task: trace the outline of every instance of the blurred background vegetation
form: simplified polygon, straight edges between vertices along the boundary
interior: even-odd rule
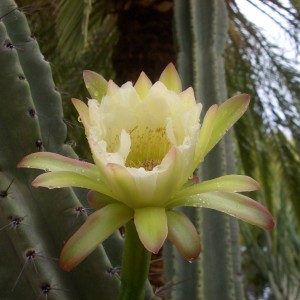
[[[252,5],[274,21],[274,29],[280,27],[293,50],[293,57],[287,58],[285,45],[272,43],[250,17],[241,11],[236,0],[225,0],[228,17],[228,33],[226,50],[224,55],[228,95],[231,96],[238,92],[250,93],[252,99],[250,109],[234,128],[236,148],[236,158],[239,172],[253,177],[260,182],[263,188],[253,196],[267,206],[276,218],[277,226],[272,232],[264,232],[246,224],[240,224],[241,232],[242,274],[246,299],[300,299],[300,235],[299,230],[300,210],[300,82],[299,61],[297,57],[299,50],[300,0],[270,0],[262,1],[240,0]],[[174,23],[174,2],[170,0],[114,0],[110,1],[98,0],[16,0],[18,4],[27,15],[33,33],[38,42],[45,57],[51,64],[55,83],[62,95],[66,123],[69,129],[68,142],[74,147],[80,158],[90,160],[88,148],[81,125],[77,121],[77,115],[70,102],[71,97],[85,99],[88,95],[83,85],[82,70],[88,69],[101,73],[106,79],[111,78],[120,84],[130,80],[134,82],[143,69],[153,82],[170,61],[176,63],[178,49]]]

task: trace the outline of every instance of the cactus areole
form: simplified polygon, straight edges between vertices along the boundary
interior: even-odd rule
[[[36,187],[56,188],[74,186],[87,188],[91,190],[88,196],[89,205],[96,210],[69,240],[64,246],[60,258],[62,268],[69,271],[87,257],[100,243],[121,226],[133,221],[134,226],[127,226],[136,230],[138,238],[135,242],[139,242],[150,253],[157,253],[166,239],[170,240],[187,260],[194,261],[200,254],[200,242],[196,229],[186,215],[173,209],[180,206],[203,207],[218,210],[270,231],[274,225],[273,217],[265,207],[239,192],[258,190],[259,184],[250,177],[238,175],[228,175],[202,182],[193,179],[193,171],[204,159],[207,153],[214,147],[227,131],[243,114],[247,108],[250,99],[248,95],[243,94],[235,96],[220,105],[211,106],[200,125],[201,104],[196,102],[192,87],[182,91],[180,78],[173,64],[169,64],[162,73],[158,81],[153,84],[143,72],[135,84],[128,82],[120,87],[91,71],[84,71],[84,81],[92,99],[88,100],[88,105],[77,99],[71,99],[79,114],[80,121],[83,123],[95,164],[91,164],[52,153],[42,152],[30,154],[19,163],[18,167],[37,168],[48,171],[37,177],[32,184]]]

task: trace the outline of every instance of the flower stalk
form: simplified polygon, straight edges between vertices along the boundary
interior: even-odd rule
[[[144,246],[141,242],[138,235],[133,221],[131,219],[125,226],[125,240],[124,251],[122,260],[121,277],[121,282],[122,282],[120,295],[118,300],[143,300],[144,296],[145,284],[148,277],[148,273],[149,269],[151,254]]]

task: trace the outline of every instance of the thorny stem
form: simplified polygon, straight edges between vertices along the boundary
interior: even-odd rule
[[[144,296],[145,284],[148,276],[151,253],[145,249],[139,238],[133,221],[129,221],[125,226],[125,244],[122,262],[121,277],[121,292],[118,300],[144,300]]]

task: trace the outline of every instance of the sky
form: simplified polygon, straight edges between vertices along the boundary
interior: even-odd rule
[[[246,0],[236,0],[241,11],[254,23],[261,28],[266,35],[267,39],[284,49],[285,54],[287,58],[295,59],[298,63],[299,69],[300,71],[300,59],[299,55],[293,48],[288,38],[286,33],[272,20],[267,16],[261,12],[250,3],[257,4],[260,8],[264,9],[267,13],[274,17],[280,24],[285,24],[285,20],[279,15],[275,13],[270,9],[269,9],[258,0],[250,0],[249,2]],[[288,2],[289,1],[283,0],[280,2],[289,7]]]
[[[287,25],[285,19],[261,3],[263,2],[259,0],[236,0],[237,3],[242,13],[250,20],[260,28],[261,28],[267,39],[274,44],[281,48],[277,51],[287,58],[287,66],[291,65],[289,64],[290,60],[293,60],[292,66],[296,69],[300,71],[300,59],[299,50],[298,53],[295,49],[295,45],[293,45],[287,34],[281,29],[279,25],[270,18],[256,8],[252,3],[256,5],[260,8],[264,10],[270,15],[278,22],[283,25]],[[271,103],[274,110],[275,109],[278,114],[284,121],[285,117],[281,110],[275,95],[267,94],[259,88],[258,92],[264,97],[261,97],[269,100],[265,104],[265,112],[272,120],[272,112],[268,108]],[[282,0],[279,2],[289,8],[289,0]],[[290,133],[289,129],[280,127],[289,137]],[[287,93],[286,98],[288,100],[290,96]],[[294,109],[291,105],[290,109],[294,112]],[[298,48],[300,48],[300,44],[298,42]],[[276,82],[273,83],[276,85]]]

